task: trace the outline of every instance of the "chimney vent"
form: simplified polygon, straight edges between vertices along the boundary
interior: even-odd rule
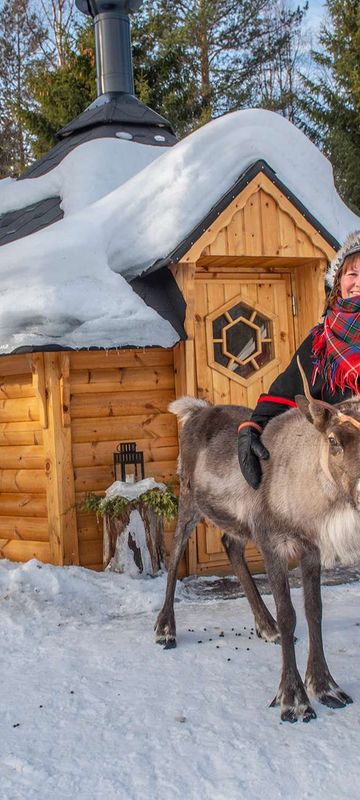
[[[134,91],[129,14],[137,11],[143,0],[111,0],[107,2],[103,0],[76,0],[76,5],[80,11],[94,18],[96,54],[97,84],[97,96],[111,92],[122,92],[134,95]]]

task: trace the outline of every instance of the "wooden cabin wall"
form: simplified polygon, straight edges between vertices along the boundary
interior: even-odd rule
[[[302,342],[313,325],[321,318],[324,307],[325,300],[324,283],[327,266],[327,261],[323,258],[308,264],[300,264],[293,270],[292,277],[293,294],[296,299],[296,314],[294,318],[294,324],[297,342]]]
[[[279,201],[263,190],[258,188],[249,196],[243,207],[236,210],[229,224],[217,230],[220,222],[217,222],[213,240],[202,252],[203,255],[209,255],[213,256],[222,255],[259,257],[272,255],[284,258],[319,258],[324,257],[324,252],[313,242],[313,237],[306,228],[310,227],[306,221],[302,221],[303,228],[298,226],[289,209],[284,211]]]
[[[113,481],[113,453],[120,441],[136,441],[138,449],[144,450],[146,476],[168,483],[177,483],[176,470],[178,439],[176,418],[166,410],[169,402],[175,398],[174,351],[158,348],[129,350],[5,356],[0,361],[0,549],[1,557],[22,561],[34,557],[46,562],[60,563],[79,563],[87,568],[102,569],[102,525],[93,513],[83,513],[81,503],[88,491],[102,494]],[[166,525],[165,546],[169,553],[175,521]],[[185,558],[181,566],[181,574],[186,574]]]
[[[43,408],[37,382],[34,378],[32,357],[27,355],[19,355],[0,358],[0,553],[1,557],[23,562],[34,557],[43,561],[50,561],[50,549],[48,529],[47,484],[45,465],[45,454],[43,430]]]
[[[102,569],[102,525],[97,522],[95,514],[85,513],[78,507],[85,494],[91,492],[102,493],[113,481],[113,454],[120,441],[136,441],[138,449],[144,451],[146,477],[153,477],[159,481],[176,483],[176,464],[178,452],[178,442],[176,418],[167,411],[168,404],[175,398],[175,383],[173,351],[156,348],[144,350],[126,350],[105,352],[75,352],[70,354],[70,402],[73,462],[77,510],[77,525],[79,545],[79,559],[82,566],[98,569]],[[168,552],[175,523],[166,526],[165,545]],[[185,574],[185,561],[181,568]]]

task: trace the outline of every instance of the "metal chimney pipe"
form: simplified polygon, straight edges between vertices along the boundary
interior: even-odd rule
[[[80,11],[94,18],[96,54],[97,86],[97,96],[111,92],[122,92],[134,95],[134,90],[129,13],[137,11],[141,4],[142,0],[111,0],[107,2],[103,0],[75,0],[77,6]]]

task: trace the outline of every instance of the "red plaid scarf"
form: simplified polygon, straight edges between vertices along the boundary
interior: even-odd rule
[[[339,387],[343,393],[347,387],[355,394],[359,393],[360,389],[358,384],[360,375],[360,297],[355,298],[337,299],[332,308],[327,311],[324,321],[316,325],[312,330],[313,338],[312,358],[314,366],[312,379],[313,383],[319,373],[329,388],[331,394]]]

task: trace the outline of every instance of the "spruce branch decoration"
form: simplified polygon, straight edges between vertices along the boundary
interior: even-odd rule
[[[81,510],[89,512],[95,512],[99,518],[107,515],[110,517],[122,517],[125,511],[130,512],[136,509],[147,508],[152,510],[158,518],[162,519],[171,520],[176,516],[178,508],[178,498],[167,485],[166,489],[153,488],[145,492],[138,497],[131,500],[120,495],[110,498],[106,497],[100,497],[92,493],[87,494],[81,505]]]

